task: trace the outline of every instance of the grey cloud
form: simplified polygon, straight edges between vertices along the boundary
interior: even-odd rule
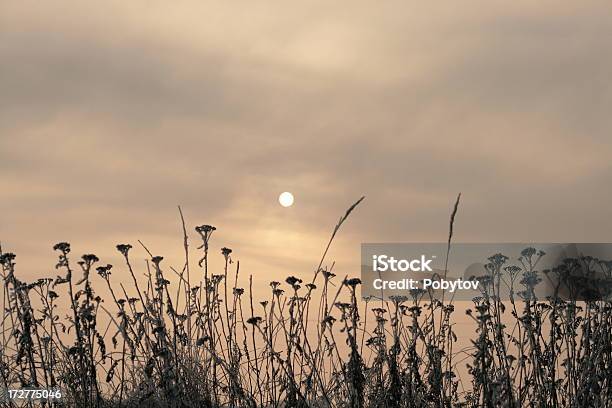
[[[176,234],[176,203],[191,213],[190,222],[222,223],[226,239],[255,257],[258,251],[283,247],[283,239],[260,236],[267,230],[291,229],[314,253],[343,209],[362,194],[369,196],[348,226],[335,256],[349,260],[362,240],[444,240],[449,209],[458,190],[465,194],[458,222],[458,236],[475,240],[556,240],[604,239],[610,227],[608,205],[611,193],[601,186],[611,176],[608,108],[611,92],[606,76],[612,61],[605,51],[611,31],[610,20],[597,10],[576,12],[551,5],[521,9],[513,6],[511,14],[495,9],[453,11],[395,5],[371,11],[366,7],[299,10],[258,10],[250,20],[239,11],[192,4],[195,11],[150,15],[118,3],[111,7],[126,13],[110,28],[103,17],[90,17],[78,7],[57,18],[10,9],[12,19],[0,20],[0,49],[4,62],[0,67],[0,179],[6,187],[0,205],[0,238],[23,250],[46,246],[64,230],[70,237],[108,244],[141,235],[154,240]],[[287,188],[299,197],[290,222],[275,206],[276,195]],[[204,17],[201,28],[192,24],[203,7],[226,21],[227,27]],[[285,268],[291,256],[303,256],[297,251],[268,258]],[[95,231],[101,237],[96,241],[88,236]],[[285,19],[271,18],[285,12]]]

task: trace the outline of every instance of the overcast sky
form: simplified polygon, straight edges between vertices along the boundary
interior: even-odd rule
[[[288,274],[307,276],[313,271],[336,219],[356,198],[368,196],[339,236],[332,256],[341,274],[358,275],[360,242],[445,240],[451,206],[458,191],[464,193],[455,229],[457,241],[611,241],[612,73],[612,7],[609,2],[460,2],[331,2],[83,1],[3,1],[0,9],[0,238],[4,250],[16,252],[20,276],[28,278],[55,275],[52,245],[64,239],[73,243],[75,255],[93,251],[105,262],[118,263],[114,244],[140,240],[179,268],[182,242],[177,205],[182,205],[190,231],[199,223],[217,225],[212,248],[232,247],[245,274],[253,274],[258,285]],[[285,210],[276,199],[281,191],[293,191],[297,204]],[[133,255],[145,259],[141,249]]]

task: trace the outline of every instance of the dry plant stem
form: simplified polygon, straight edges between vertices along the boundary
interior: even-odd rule
[[[271,295],[257,304],[254,295],[257,274],[248,274],[248,295],[240,286],[243,265],[231,261],[226,247],[220,253],[226,258],[217,273],[208,264],[213,226],[201,226],[196,229],[202,239],[199,255],[204,280],[198,285],[189,281],[190,255],[186,223],[180,208],[184,261],[181,268],[167,265],[144,246],[146,286],[139,285],[127,244],[117,246],[127,264],[125,275],[110,283],[110,264],[93,269],[94,255],[83,256],[83,279],[74,284],[68,258],[69,244],[59,244],[61,277],[29,283],[16,279],[14,255],[0,252],[4,287],[0,367],[1,384],[55,386],[65,389],[74,406],[135,408],[139,406],[257,407],[416,408],[484,407],[503,408],[525,406],[606,408],[612,398],[612,306],[606,301],[575,302],[558,299],[530,299],[523,294],[533,292],[533,277],[541,276],[536,249],[528,249],[515,266],[499,255],[489,258],[490,283],[483,283],[483,294],[473,300],[475,310],[467,312],[475,330],[471,344],[458,350],[453,301],[437,301],[430,292],[359,305],[359,279],[339,278],[324,265],[332,242],[357,201],[335,226],[311,284],[290,275],[284,283],[271,282]],[[612,265],[585,259],[576,260],[584,268],[596,267],[612,276]],[[447,253],[449,259],[459,198],[451,215]],[[509,303],[499,300],[500,285],[510,285],[511,295]],[[310,307],[318,327],[308,331]],[[56,311],[59,304],[68,304],[67,317]],[[93,291],[101,285],[109,304]],[[171,281],[165,279],[169,269],[173,273]]]

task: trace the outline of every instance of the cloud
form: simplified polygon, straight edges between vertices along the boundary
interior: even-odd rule
[[[111,253],[115,243],[142,238],[161,248],[177,239],[173,260],[180,261],[180,238],[176,204],[182,204],[192,224],[208,222],[219,225],[219,245],[232,245],[252,265],[279,275],[292,265],[309,273],[331,228],[344,209],[362,194],[369,196],[349,224],[333,256],[349,269],[356,265],[360,241],[444,240],[450,207],[458,190],[465,194],[458,220],[458,238],[475,240],[604,240],[610,227],[609,192],[601,186],[612,176],[609,162],[611,121],[607,112],[612,93],[607,77],[612,61],[607,50],[612,27],[604,2],[593,7],[547,3],[496,6],[488,3],[437,6],[394,2],[373,8],[371,3],[288,5],[138,2],[85,3],[65,5],[21,2],[5,5],[0,20],[0,164],[2,185],[0,236],[6,248],[20,252],[28,274],[35,275],[54,240],[69,239]],[[288,211],[276,206],[277,193],[287,190],[295,192],[296,206]]]

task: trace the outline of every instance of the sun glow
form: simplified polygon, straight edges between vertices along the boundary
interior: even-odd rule
[[[288,192],[284,192],[279,195],[279,196],[278,200],[282,207],[289,207],[293,205],[294,201],[294,197],[292,193]]]

